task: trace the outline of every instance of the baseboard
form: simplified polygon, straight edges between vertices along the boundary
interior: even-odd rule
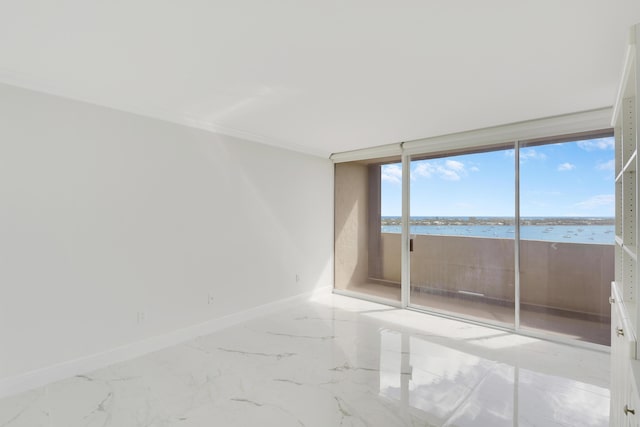
[[[103,368],[112,364],[128,360],[202,336],[207,335],[240,323],[269,314],[283,308],[326,294],[330,294],[332,288],[330,286],[316,289],[312,291],[275,301],[239,312],[173,331],[162,335],[156,336],[89,356],[67,361],[36,370],[10,377],[0,379],[0,399],[46,385],[57,381]]]

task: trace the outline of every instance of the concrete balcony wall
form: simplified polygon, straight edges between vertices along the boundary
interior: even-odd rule
[[[614,279],[614,245],[534,241],[521,241],[521,299],[522,303],[553,307],[565,310],[593,314],[604,317],[610,317],[610,306],[608,302],[611,283]]]
[[[521,244],[521,304],[526,304],[605,317],[609,317],[609,307],[607,297],[614,274],[614,245],[535,241],[523,240]],[[513,301],[515,292],[514,251],[514,241],[509,239],[495,239],[474,237],[418,235],[414,239],[414,251],[411,255],[413,285],[427,289],[456,293],[460,290],[483,294],[486,298],[502,301]],[[382,232],[383,279],[400,283],[400,234]]]
[[[335,209],[334,216],[335,226],[334,230],[335,258],[334,282],[336,289],[346,289],[352,284],[361,284],[367,282],[368,272],[368,214],[367,210],[368,202],[368,173],[367,166],[359,163],[342,163],[335,165]]]

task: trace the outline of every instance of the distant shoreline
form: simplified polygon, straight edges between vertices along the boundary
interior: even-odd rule
[[[499,217],[429,217],[418,216],[414,217],[410,217],[409,225],[440,226],[507,226],[515,224],[515,218]],[[614,225],[616,220],[612,217],[521,217],[520,225],[533,226],[575,226]],[[401,225],[401,217],[393,216],[381,216],[381,225],[386,226]]]

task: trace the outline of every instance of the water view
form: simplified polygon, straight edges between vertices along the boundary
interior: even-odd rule
[[[522,217],[520,231],[521,239],[560,242],[610,244],[614,244],[614,217]],[[513,218],[492,217],[410,217],[410,233],[424,235],[441,235],[498,238],[508,238],[513,239],[515,234],[515,224]],[[381,221],[381,232],[386,233],[401,233],[401,217],[393,216],[382,216]]]

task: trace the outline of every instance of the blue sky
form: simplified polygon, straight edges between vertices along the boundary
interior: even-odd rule
[[[520,153],[521,216],[614,216],[614,137],[589,140],[521,148]],[[413,161],[411,165],[411,216],[514,216],[514,150],[502,150],[492,152],[448,157],[440,159]],[[382,167],[382,216],[401,216],[401,164],[390,164]]]

